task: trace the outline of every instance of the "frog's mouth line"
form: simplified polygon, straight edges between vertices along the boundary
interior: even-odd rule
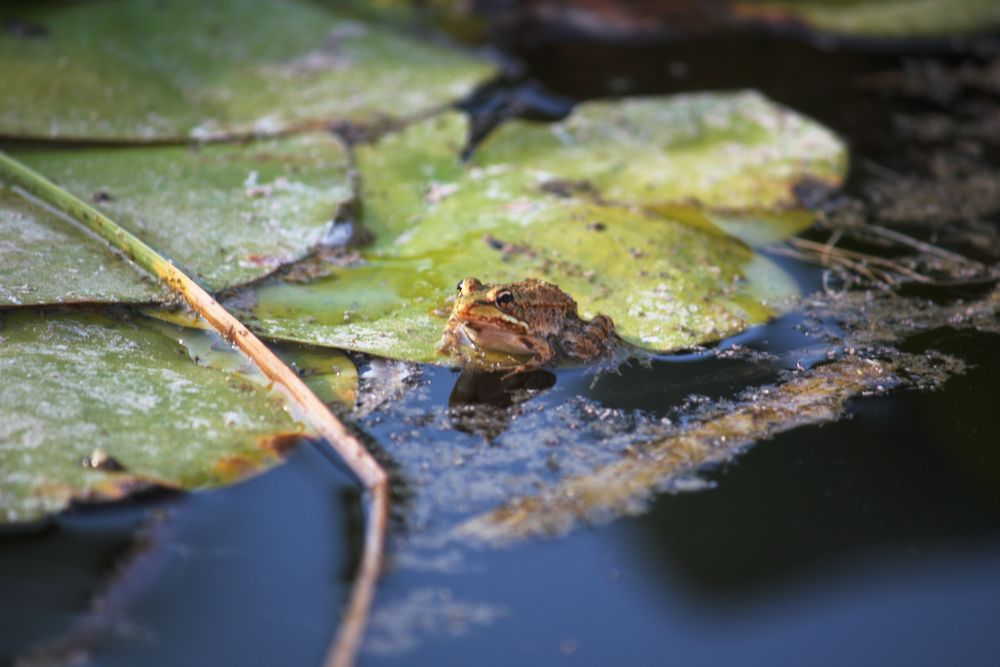
[[[442,349],[454,351],[464,347],[482,352],[491,352],[521,356],[535,356],[537,352],[528,340],[521,334],[510,329],[506,322],[501,325],[493,326],[488,322],[479,322],[473,323],[461,322],[451,328],[447,335],[448,340]]]

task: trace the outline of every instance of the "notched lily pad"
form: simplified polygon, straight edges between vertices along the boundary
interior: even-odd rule
[[[721,338],[770,318],[783,298],[795,293],[795,285],[782,270],[729,233],[742,225],[760,228],[747,236],[766,241],[809,224],[811,216],[798,209],[786,211],[792,186],[802,178],[838,183],[844,168],[844,148],[829,132],[751,93],[652,99],[582,108],[583,119],[550,126],[517,123],[500,131],[469,166],[457,159],[467,135],[467,122],[460,114],[448,114],[417,123],[372,145],[357,147],[357,163],[363,183],[363,223],[376,237],[355,265],[331,268],[332,276],[302,286],[272,280],[231,302],[264,335],[419,361],[441,360],[435,351],[456,282],[470,275],[495,284],[533,277],[553,281],[577,300],[585,319],[602,312],[612,317],[627,342],[664,351]],[[643,171],[629,171],[629,159],[643,163]],[[767,233],[769,220],[780,233]]]
[[[401,119],[442,107],[464,96],[495,73],[495,66],[476,56],[420,41],[374,22],[353,19],[319,3],[234,0],[206,3],[193,0],[140,0],[126,3],[107,1],[84,4],[22,2],[4,5],[5,15],[38,27],[38,38],[22,38],[0,32],[0,98],[6,100],[0,112],[0,134],[19,137],[129,141],[212,139],[226,136],[272,134],[306,126],[346,121],[368,123],[381,118]]]
[[[0,306],[17,306],[44,303],[83,303],[106,300],[110,297],[124,301],[147,302],[165,300],[168,294],[166,289],[120,254],[110,249],[79,225],[37,203],[30,202],[0,180]]]
[[[192,362],[181,346],[151,328],[119,321],[100,314],[28,311],[8,311],[0,315],[0,447],[0,522],[26,522],[60,510],[73,500],[111,500],[149,483],[194,490],[228,483],[279,462],[279,454],[306,430],[288,415],[279,396],[239,375],[210,369]],[[121,467],[89,466],[97,449]]]
[[[171,259],[210,290],[218,290],[258,279],[285,263],[301,258],[325,237],[340,206],[353,199],[348,155],[340,140],[325,134],[311,134],[235,145],[210,145],[197,148],[176,147],[94,148],[75,150],[26,150],[15,152],[17,158],[98,208]],[[96,252],[90,243],[35,244],[33,253],[25,259],[21,279],[32,288],[20,302],[27,304],[54,303],[71,291],[52,277],[75,267]],[[88,285],[92,276],[82,273],[73,277],[93,302],[130,302],[151,300],[151,290],[140,291],[111,284]],[[44,216],[33,223],[40,230],[50,219]],[[17,229],[3,229],[1,235],[17,234]],[[42,237],[55,232],[35,231],[33,236]],[[10,243],[24,242],[11,238]]]

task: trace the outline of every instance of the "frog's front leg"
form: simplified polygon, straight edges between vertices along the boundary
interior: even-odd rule
[[[612,348],[617,338],[612,320],[605,315],[597,315],[594,319],[584,325],[580,331],[565,333],[561,342],[562,349],[565,355],[578,360],[587,361],[602,356]]]
[[[540,337],[524,335],[519,337],[519,341],[525,350],[530,352],[532,356],[530,360],[514,368],[503,377],[505,378],[520,373],[536,370],[551,361],[555,356],[555,351],[552,346],[546,339]]]

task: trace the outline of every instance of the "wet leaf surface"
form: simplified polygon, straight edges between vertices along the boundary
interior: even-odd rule
[[[458,160],[468,132],[464,116],[447,114],[413,125],[372,145],[357,147],[357,162],[363,185],[363,223],[376,238],[355,263],[330,268],[330,276],[305,285],[272,280],[229,302],[266,336],[345,348],[411,361],[441,360],[435,352],[456,282],[470,275],[495,284],[535,277],[554,282],[578,301],[583,318],[609,314],[628,343],[665,351],[721,338],[772,317],[782,299],[796,292],[791,278],[736,237],[758,242],[789,233],[811,222],[810,214],[789,207],[792,187],[803,179],[838,183],[844,168],[844,148],[828,131],[751,93],[731,95],[711,94],[581,105],[581,119],[550,125],[515,123],[490,140],[469,165]],[[645,177],[637,181],[628,164],[642,161]],[[694,169],[699,177],[680,175]]]
[[[0,298],[0,306],[15,306],[43,303],[71,303],[100,301],[112,298],[126,301],[147,302],[165,299],[168,291],[140,269],[75,223],[37,204],[28,201],[0,181]]]
[[[83,5],[55,3],[8,3],[4,9],[9,25],[32,26],[30,31],[9,29],[0,35],[0,96],[6,101],[0,113],[0,134],[21,137],[126,141],[211,139],[225,136],[271,134],[299,127],[342,122],[372,123],[382,119],[404,119],[452,103],[495,74],[493,65],[476,56],[413,39],[395,30],[352,18],[317,3],[231,1],[208,3],[185,0],[95,3]]]
[[[72,193],[93,203],[96,207],[170,259],[211,291],[253,281],[308,253],[326,235],[339,208],[353,197],[347,152],[339,140],[326,134],[308,134],[299,136],[231,145],[214,144],[197,148],[175,147],[91,148],[76,150],[26,150],[14,152],[16,157]],[[30,293],[21,298],[22,304],[58,303],[64,287],[51,274],[68,272],[96,252],[97,240],[56,245],[46,241],[34,244],[34,250],[20,265],[20,280],[31,286]],[[152,301],[152,290],[99,284],[89,288],[90,274],[81,271],[72,277],[94,302]],[[48,216],[34,222],[39,231],[24,231],[28,220],[0,230],[0,234],[24,236],[8,242],[15,245],[35,237],[47,238],[53,233],[41,229]]]
[[[288,366],[298,373],[309,388],[325,403],[349,407],[353,406],[357,398],[358,374],[353,362],[340,350],[287,343],[279,343],[269,346]],[[239,374],[263,386],[269,385],[270,381],[252,365],[249,359],[213,332],[204,328],[192,326],[204,322],[199,319],[188,319],[183,326],[164,320],[149,320],[146,324],[174,340],[186,350],[190,359],[199,365],[218,370]],[[152,314],[156,311],[146,311]]]
[[[8,310],[0,319],[0,368],[3,379],[0,396],[0,521],[13,522],[32,520],[60,510],[73,500],[111,500],[153,483],[192,490],[229,483],[279,462],[281,452],[303,433],[304,427],[290,418],[281,399],[266,388],[238,374],[214,370],[194,364],[183,347],[153,329],[100,314]]]

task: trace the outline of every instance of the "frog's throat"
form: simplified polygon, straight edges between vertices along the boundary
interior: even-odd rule
[[[486,326],[479,323],[473,324],[466,323],[456,329],[456,340],[483,354],[490,354],[494,353],[522,357],[530,357],[537,356],[538,352],[531,337],[514,332],[507,328]]]

